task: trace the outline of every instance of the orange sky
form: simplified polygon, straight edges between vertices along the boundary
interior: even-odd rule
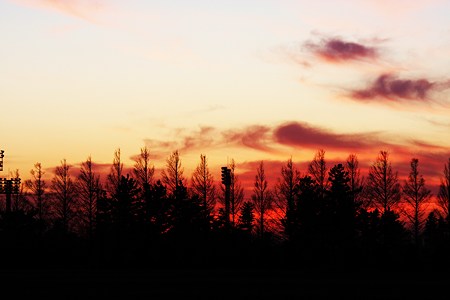
[[[0,3],[0,33],[3,45],[0,50],[0,94],[2,106],[0,149],[5,150],[5,164],[0,176],[5,177],[18,168],[25,180],[36,162],[41,162],[51,179],[53,168],[64,158],[72,164],[74,171],[89,156],[107,171],[116,149],[121,148],[123,161],[129,167],[142,146],[149,146],[158,172],[172,151],[179,149],[188,179],[202,154],[207,155],[211,169],[218,180],[221,167],[234,157],[242,180],[251,184],[259,160],[265,160],[270,184],[274,185],[282,163],[292,156],[302,173],[318,149],[324,149],[330,166],[345,160],[349,153],[357,153],[364,172],[382,150],[389,150],[394,167],[402,178],[408,175],[410,158],[419,157],[420,167],[430,187],[438,185],[444,165],[450,156],[449,60],[450,46],[450,1],[381,1],[377,0],[297,1],[282,0],[248,1],[187,1],[99,0],[8,0]]]

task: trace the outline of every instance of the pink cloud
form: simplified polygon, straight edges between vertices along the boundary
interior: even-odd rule
[[[431,92],[447,89],[449,86],[445,83],[432,82],[425,78],[413,79],[401,79],[391,74],[382,74],[365,88],[360,90],[353,91],[350,95],[354,100],[363,100],[361,101],[378,99],[391,101],[408,100],[427,102],[431,101]]]
[[[313,127],[306,123],[296,122],[291,122],[278,126],[274,131],[274,138],[278,143],[286,145],[313,148],[324,148],[344,150],[362,150],[388,145],[380,141],[374,133],[348,134],[339,134],[317,127]]]
[[[379,55],[378,51],[375,47],[364,45],[360,43],[346,41],[336,37],[331,38],[322,38],[320,42],[316,43],[310,42],[305,43],[305,47],[311,52],[315,55],[327,61],[334,62],[342,62],[352,60],[372,60],[377,59]]]

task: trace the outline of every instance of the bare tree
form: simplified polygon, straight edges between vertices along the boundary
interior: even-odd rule
[[[406,203],[411,210],[405,209],[404,213],[413,227],[414,238],[416,245],[419,245],[419,240],[420,234],[423,228],[425,221],[426,206],[428,201],[431,197],[431,191],[425,187],[425,180],[419,172],[418,167],[419,161],[417,158],[413,158],[410,163],[411,169],[408,178],[405,182],[403,186],[403,197]]]
[[[166,169],[163,170],[161,174],[161,179],[162,183],[166,185],[168,192],[176,199],[179,197],[183,187],[185,186],[185,179],[183,175],[184,169],[182,166],[181,161],[178,150],[175,150],[166,160]]]
[[[143,190],[149,189],[153,181],[154,171],[155,171],[154,167],[150,162],[150,153],[149,148],[145,147],[140,149],[140,154],[134,160],[135,162],[133,172],[135,176],[134,176],[140,188]]]
[[[450,222],[450,157],[444,167],[443,173],[444,177],[441,177],[441,181],[438,194],[437,197],[437,202],[439,206],[444,213],[445,219]]]
[[[293,216],[295,209],[295,203],[296,195],[298,191],[298,187],[300,179],[300,173],[295,167],[293,163],[292,158],[287,160],[286,165],[283,165],[281,169],[281,178],[279,178],[275,188],[276,203],[278,207],[282,212],[282,217],[285,229],[289,234],[290,229],[294,222]]]
[[[229,165],[231,172],[230,199],[231,205],[230,209],[232,217],[231,219],[232,221],[233,226],[235,225],[236,217],[238,213],[241,209],[244,199],[244,190],[240,181],[239,182],[239,177],[236,173],[236,165],[234,159],[231,159],[231,163]]]
[[[38,162],[34,165],[34,169],[30,170],[30,173],[32,178],[25,181],[25,187],[26,185],[28,195],[30,195],[32,199],[31,203],[36,211],[36,217],[39,223],[43,223],[47,218],[49,213],[50,203],[48,203],[46,195],[46,183],[43,177],[45,173],[42,168],[42,164]]]
[[[401,188],[398,179],[398,173],[392,170],[391,162],[389,160],[389,153],[381,150],[375,162],[370,166],[367,184],[367,194],[369,201],[369,205],[373,204],[375,207],[380,209],[382,213],[388,211],[397,206],[401,198]]]
[[[150,224],[151,215],[152,197],[151,193],[155,168],[150,162],[150,150],[146,147],[140,148],[140,154],[136,157],[134,159],[135,162],[133,171],[135,180],[140,191],[141,196],[136,202],[138,217],[143,222],[148,225]]]
[[[79,200],[79,213],[81,224],[87,231],[88,237],[91,239],[93,236],[96,226],[97,206],[98,200],[101,194],[102,189],[100,181],[100,176],[95,173],[93,169],[93,165],[92,160],[90,155],[86,161],[81,164],[80,172],[77,179],[77,188]]]
[[[121,155],[120,148],[118,148],[114,153],[114,157],[112,167],[111,165],[111,170],[107,177],[107,185],[106,185],[108,193],[109,193],[110,197],[113,197],[118,193],[121,180],[121,179],[123,175],[123,164],[121,161]]]
[[[359,162],[356,154],[350,154],[346,161],[345,170],[348,174],[349,180],[348,186],[349,184],[351,194],[355,203],[361,203],[362,201],[361,197],[363,189],[364,179],[360,174]]]
[[[268,183],[265,174],[263,161],[261,161],[257,169],[257,173],[255,177],[254,187],[253,191],[252,200],[254,207],[255,211],[259,217],[259,221],[258,221],[260,237],[262,238],[265,232],[264,225],[267,213],[272,208],[273,200],[272,194],[268,187]]]
[[[319,187],[319,195],[320,199],[324,199],[325,191],[327,190],[329,183],[327,179],[328,167],[327,169],[325,158],[325,152],[323,149],[319,149],[316,153],[313,159],[310,163],[308,167],[308,172]]]
[[[56,219],[61,222],[62,230],[66,233],[69,229],[70,224],[75,214],[75,208],[76,186],[71,177],[69,173],[70,165],[68,165],[65,159],[63,159],[60,166],[57,166],[55,170],[55,174],[52,180],[51,189],[55,200],[54,205]]]
[[[197,166],[192,176],[191,182],[192,192],[197,195],[208,215],[213,209],[215,205],[216,199],[216,188],[214,184],[214,179],[208,168],[208,164],[206,156],[201,154],[200,157],[200,162]]]

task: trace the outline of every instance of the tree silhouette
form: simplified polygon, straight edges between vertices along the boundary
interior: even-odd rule
[[[273,201],[273,197],[271,192],[268,188],[268,184],[265,173],[263,161],[261,161],[257,169],[257,173],[255,177],[252,199],[253,205],[255,210],[258,215],[259,220],[258,221],[259,229],[258,227],[260,238],[263,238],[265,231],[264,225],[266,220],[266,216],[268,212],[268,210],[272,208]]]
[[[238,175],[236,175],[236,165],[234,159],[231,159],[231,161],[229,165],[229,167],[231,171],[231,179],[230,194],[231,200],[230,198],[231,205],[230,209],[232,216],[231,220],[233,225],[235,224],[236,215],[237,215],[239,211],[244,200],[244,189],[242,186]]]
[[[200,161],[192,175],[191,184],[191,189],[193,194],[199,198],[202,204],[207,215],[211,214],[215,206],[216,198],[216,189],[214,183],[214,179],[212,175],[209,170],[208,165],[207,159],[205,155],[200,155]]]
[[[345,260],[344,258],[348,251],[354,247],[356,232],[356,219],[358,206],[354,198],[349,184],[351,180],[349,175],[342,164],[336,164],[329,172],[328,180],[330,183],[330,187],[327,193],[324,205],[322,207],[320,213],[322,216],[321,220],[325,226],[325,239],[330,247],[336,247],[334,251],[337,262],[342,264]]]
[[[107,182],[106,187],[110,197],[118,193],[118,191],[121,179],[123,175],[123,164],[121,161],[121,152],[119,147],[114,153],[113,164],[112,164],[110,172],[107,177]]]
[[[358,158],[356,154],[350,154],[346,160],[345,169],[348,174],[349,179],[349,183],[351,194],[354,199],[354,201],[358,203],[362,202],[362,195],[364,184],[364,178],[360,176],[360,171]]]
[[[81,165],[80,172],[76,181],[77,186],[79,206],[79,214],[82,226],[87,233],[88,238],[92,240],[96,226],[97,206],[98,200],[101,195],[102,187],[100,181],[100,176],[95,173],[93,169],[93,165],[91,155]]]
[[[120,148],[117,148],[114,153],[113,163],[111,165],[109,174],[107,175],[106,186],[106,190],[101,192],[102,193],[97,202],[97,224],[101,232],[104,237],[113,234],[113,228],[117,223],[117,206],[118,198],[120,194],[121,182],[123,175],[123,164],[121,161],[121,153]]]
[[[135,220],[139,191],[138,185],[136,181],[127,174],[126,176],[122,176],[119,184],[117,193],[114,196],[114,207],[113,212],[114,220],[118,223],[119,227],[124,228],[128,228],[132,225]]]
[[[384,254],[384,259],[391,259],[395,257],[392,252],[396,250],[402,250],[401,246],[405,245],[407,237],[407,232],[402,221],[397,213],[392,210],[386,210],[381,214],[380,221],[381,245],[383,246]],[[399,252],[398,255],[402,255]]]
[[[138,218],[144,225],[148,227],[151,221],[152,213],[152,194],[154,171],[155,171],[154,167],[150,162],[150,153],[149,148],[145,147],[140,149],[140,154],[136,157],[134,159],[135,162],[133,170],[134,177],[136,181],[141,193],[139,201],[138,206],[140,206],[138,212]]]
[[[244,202],[240,210],[240,215],[238,221],[238,227],[242,230],[250,234],[252,234],[251,233],[253,229],[255,219],[253,206],[251,202],[245,201],[247,202]]]
[[[282,223],[284,227],[286,233],[289,237],[292,233],[292,231],[295,221],[295,209],[296,196],[298,193],[298,187],[300,179],[300,173],[295,167],[292,161],[291,157],[281,169],[281,178],[278,178],[277,184],[275,187],[275,191],[276,201],[278,208],[282,210]]]
[[[134,160],[135,162],[133,172],[136,180],[140,188],[144,190],[149,189],[153,181],[154,171],[155,171],[154,166],[150,164],[150,150],[146,147],[140,148],[140,153]]]
[[[316,153],[313,159],[310,163],[308,167],[308,172],[313,180],[315,181],[319,189],[319,197],[323,199],[325,192],[328,187],[327,174],[328,169],[326,165],[325,156],[325,152],[323,149],[319,149]]]
[[[30,170],[30,172],[32,179],[25,180],[25,185],[28,191],[28,194],[32,199],[31,203],[36,211],[36,216],[39,226],[43,226],[45,223],[49,214],[50,204],[47,200],[46,193],[46,183],[43,177],[45,173],[42,169],[42,165],[39,162],[34,165],[34,169]]]
[[[404,209],[404,213],[413,227],[413,233],[415,244],[419,246],[420,240],[419,240],[425,220],[426,206],[431,197],[431,191],[425,187],[425,180],[419,172],[418,167],[419,161],[417,158],[413,158],[410,164],[411,170],[403,186],[403,197],[408,207]]]
[[[446,241],[445,235],[447,235],[446,231],[447,225],[446,227],[445,221],[437,210],[432,210],[428,215],[425,221],[423,233],[424,247],[434,255],[437,249],[446,249],[443,246]]]
[[[111,206],[111,223],[113,247],[114,261],[120,265],[125,264],[130,260],[134,261],[135,258],[132,252],[136,249],[137,245],[141,243],[141,240],[137,238],[136,214],[137,204],[140,192],[136,181],[127,174],[126,176],[122,175],[116,192],[110,200]]]
[[[133,172],[137,182],[139,186],[143,187],[147,185],[151,185],[153,181],[153,176],[155,173],[155,167],[150,164],[150,151],[147,147],[143,147],[140,154],[134,159],[135,162]]]
[[[163,184],[165,184],[170,195],[174,197],[175,199],[179,198],[184,191],[183,190],[185,187],[185,179],[183,175],[184,169],[182,166],[180,156],[178,150],[175,150],[166,160],[166,168],[162,171],[161,176],[161,180]]]
[[[194,237],[198,238],[197,234],[202,234],[209,229],[209,218],[205,218],[205,214],[201,200],[194,194],[191,198],[185,183],[186,181],[183,175],[184,170],[182,166],[178,150],[176,150],[166,159],[166,167],[161,174],[161,182],[166,186],[168,193],[167,199],[170,205],[167,212],[168,223],[171,225],[168,231],[172,239],[178,239],[186,243],[186,239],[190,237]]]
[[[32,207],[25,195],[24,189],[25,185],[24,183],[21,183],[17,192],[17,193],[13,194],[12,197],[12,211],[30,211]],[[10,177],[16,180],[20,180],[20,174],[18,169],[15,170],[15,171],[11,173]]]
[[[206,260],[206,256],[209,254],[206,242],[208,239],[211,227],[211,220],[205,217],[205,215],[202,201],[195,195],[189,196],[188,190],[184,185],[182,180],[180,180],[175,194],[168,195],[167,201],[170,205],[167,212],[167,218],[169,226],[164,234],[165,241],[168,242],[169,248],[164,249],[168,252],[164,255],[169,255],[169,259],[167,262],[176,266],[195,266]]]
[[[308,174],[301,175],[290,158],[283,164],[274,191],[270,191],[263,160],[257,165],[252,197],[244,203],[244,190],[235,173],[234,159],[231,163],[231,211],[226,217],[222,209],[212,214],[214,179],[209,171],[207,158],[202,153],[188,190],[178,151],[173,151],[166,161],[166,168],[157,179],[148,148],[144,147],[134,159],[134,168],[130,174],[125,174],[119,148],[115,152],[104,190],[90,156],[82,163],[75,184],[70,177],[72,168],[64,159],[56,169],[48,192],[42,167],[37,163],[25,183],[32,208],[28,208],[23,198],[14,198],[11,211],[0,212],[0,254],[8,258],[3,266],[44,266],[115,267],[137,267],[155,271],[166,267],[183,268],[198,268],[223,266],[227,268],[260,268],[262,260],[269,266],[299,270],[366,270],[371,274],[377,270],[447,270],[450,266],[450,260],[447,254],[450,249],[449,203],[450,187],[450,158],[445,165],[437,202],[443,210],[431,211],[425,220],[426,204],[432,196],[419,169],[419,159],[411,158],[409,175],[401,187],[385,150],[380,152],[370,168],[366,183],[361,175],[356,154],[350,154],[345,162],[336,164],[328,171],[325,160],[325,151],[319,149],[309,165]],[[411,235],[400,216],[402,207],[413,230]],[[46,221],[54,221],[53,230],[45,230],[37,224]],[[223,220],[230,219],[230,214],[236,222],[233,227],[225,227]],[[7,193],[4,188],[7,180],[3,179],[1,193]],[[11,177],[20,177],[17,171]],[[210,209],[205,214],[205,206]]]
[[[367,195],[369,199],[369,203],[380,209],[382,214],[386,211],[390,210],[396,206],[397,206],[401,198],[401,191],[397,173],[392,170],[391,162],[389,160],[389,155],[387,151],[380,151],[380,152],[375,162],[370,166],[367,183]]]
[[[314,180],[309,175],[305,175],[300,178],[296,198],[294,220],[292,224],[291,232],[287,241],[290,251],[289,259],[293,264],[300,263],[300,265],[309,265],[318,255],[320,260],[325,259],[320,255],[318,250],[324,249],[323,234],[323,226],[320,219],[320,211],[322,200],[319,195],[319,188]]]
[[[148,209],[150,225],[150,233],[154,238],[159,236],[168,231],[171,225],[168,217],[170,210],[170,204],[167,200],[167,192],[165,187],[159,179],[151,186],[150,197],[148,204]]]
[[[441,181],[438,194],[437,197],[438,202],[437,202],[439,206],[442,210],[444,212],[445,218],[449,223],[450,221],[450,157],[444,167],[443,173],[443,177],[441,177]]]
[[[55,216],[58,222],[60,222],[61,228],[63,233],[67,233],[69,229],[70,224],[75,215],[75,203],[77,194],[76,185],[73,181],[69,173],[70,165],[67,164],[66,159],[63,159],[60,166],[57,166],[55,170],[55,174],[52,180],[51,188],[55,202],[54,201]]]

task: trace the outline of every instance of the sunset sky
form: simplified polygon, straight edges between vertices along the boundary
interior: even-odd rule
[[[247,0],[243,1],[157,0],[0,0],[0,84],[1,114],[0,149],[5,150],[3,178],[18,168],[25,180],[36,162],[40,162],[50,176],[53,168],[64,158],[75,168],[90,155],[95,163],[106,166],[111,164],[115,150],[120,148],[124,163],[129,166],[141,147],[147,145],[153,155],[155,167],[161,169],[171,152],[179,149],[188,179],[201,154],[206,154],[211,169],[219,180],[220,167],[233,157],[243,179],[252,180],[258,161],[264,160],[273,185],[282,163],[291,157],[303,173],[317,149],[323,148],[330,163],[343,162],[350,153],[358,154],[362,168],[367,168],[381,150],[388,150],[395,169],[403,176],[407,175],[411,158],[416,157],[428,183],[437,185],[450,151],[450,0],[315,0]]]

